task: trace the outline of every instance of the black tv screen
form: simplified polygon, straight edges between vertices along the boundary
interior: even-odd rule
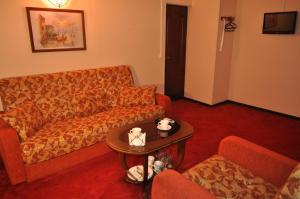
[[[264,13],[263,33],[264,34],[294,34],[295,32],[296,23],[297,17],[297,11],[293,11],[289,12],[280,12]]]

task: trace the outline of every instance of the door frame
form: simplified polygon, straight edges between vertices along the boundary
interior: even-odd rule
[[[185,6],[188,7],[188,11],[192,4],[192,0],[161,0],[161,12],[160,31],[160,43],[159,58],[162,59],[163,65],[163,85],[164,85],[162,89],[163,89],[163,93],[165,93],[165,52],[166,44],[165,46],[166,38],[166,8],[168,4],[173,5],[181,6]],[[189,16],[188,14],[187,23],[187,39],[188,37],[188,26]]]

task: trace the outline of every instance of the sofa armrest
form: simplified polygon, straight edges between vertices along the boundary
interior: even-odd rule
[[[214,199],[216,198],[207,191],[195,183],[185,178],[184,176],[173,170],[168,170],[158,174],[154,179],[152,184],[151,197],[153,199],[169,199],[167,198],[174,199],[193,199],[197,198],[206,199]]]
[[[263,147],[238,137],[234,136],[230,136],[225,138],[220,142],[219,149],[219,154],[232,161],[250,170],[256,175],[261,177],[279,187],[282,186],[298,162],[294,160],[267,149]]]
[[[172,107],[172,103],[170,97],[167,96],[162,94],[156,93],[155,98],[156,104],[159,105],[163,106],[166,112],[166,116],[170,116],[171,115]]]
[[[6,122],[1,118],[0,119],[0,130],[2,128],[9,127],[9,124]]]
[[[26,177],[25,172],[23,160],[21,155],[21,151],[19,139],[17,133],[13,128],[9,127],[5,128],[0,128],[0,150],[2,158],[3,161],[7,172],[9,177],[12,184],[16,184],[23,181]]]

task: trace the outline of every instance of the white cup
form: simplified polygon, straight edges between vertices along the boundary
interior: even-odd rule
[[[163,119],[159,122],[165,123],[169,123],[171,121],[169,119],[165,118]]]
[[[154,162],[154,170],[159,172],[160,171],[164,168],[164,163],[162,161],[158,160]]]
[[[154,156],[148,156],[148,166],[151,167],[152,167],[154,162],[155,158]]]
[[[169,128],[169,121],[167,120],[160,120],[162,121],[158,122],[158,126],[161,127],[159,128],[165,130]]]
[[[168,122],[172,124],[176,122],[173,120],[173,119],[165,117],[163,120],[165,120],[170,121]]]
[[[131,129],[130,132],[131,133],[135,134],[133,135],[137,135],[141,134],[142,130],[142,129],[138,127],[135,127]]]

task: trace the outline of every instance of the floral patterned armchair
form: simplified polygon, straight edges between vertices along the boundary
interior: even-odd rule
[[[211,157],[181,174],[173,170],[167,170],[157,175],[154,179],[152,187],[152,199],[183,199],[181,198],[190,199],[244,199],[298,199],[300,196],[300,164],[296,161],[250,142],[238,137],[230,136],[223,139],[220,144],[218,154]]]

